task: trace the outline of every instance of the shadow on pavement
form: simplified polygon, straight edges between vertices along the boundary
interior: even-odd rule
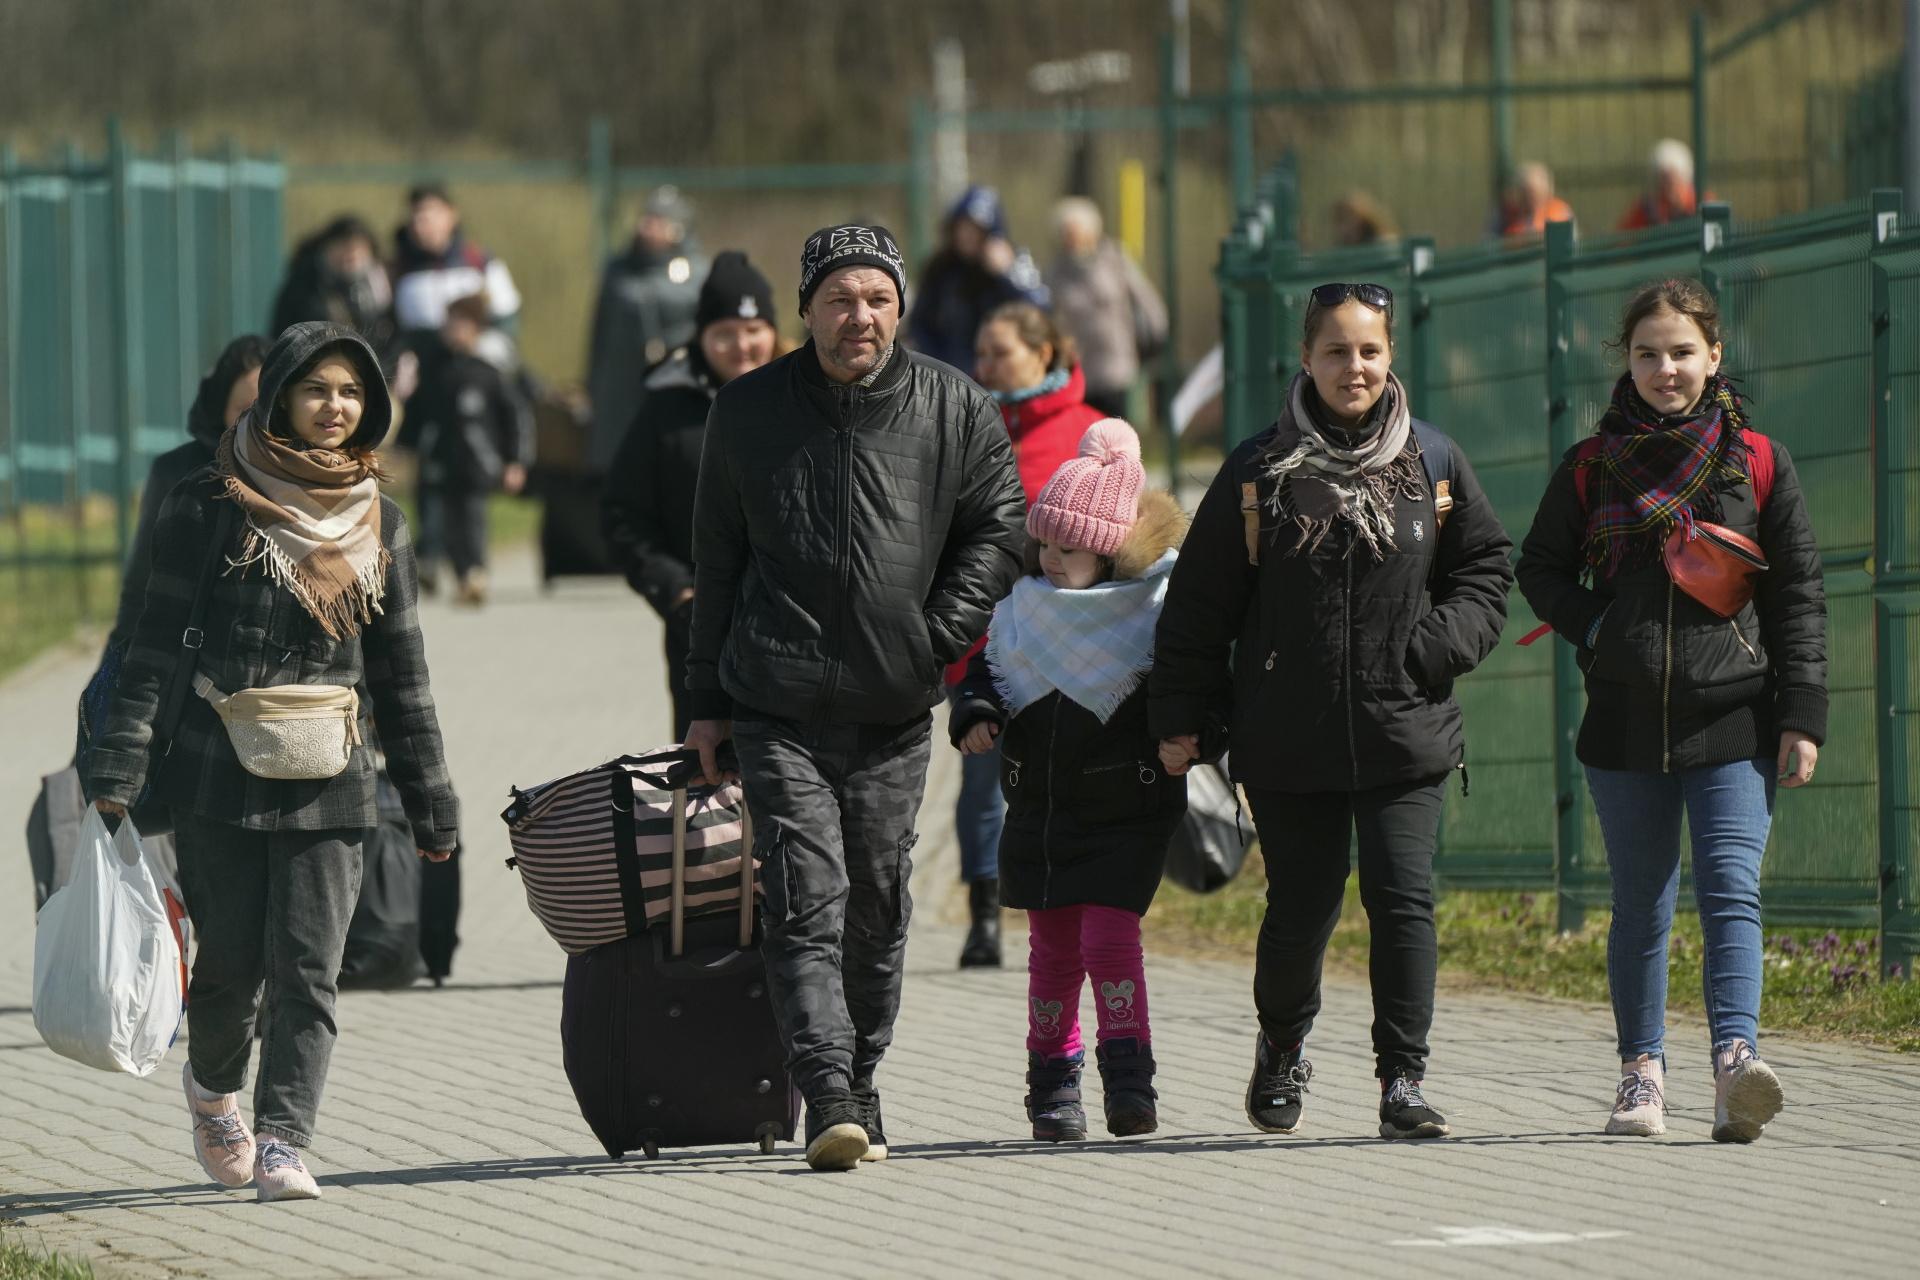
[[[322,1173],[321,1187],[343,1189],[392,1185],[412,1187],[465,1182],[510,1182],[572,1177],[672,1176],[787,1176],[811,1174],[801,1163],[796,1144],[772,1156],[716,1150],[669,1151],[652,1160],[637,1158],[616,1162],[590,1155],[454,1162],[405,1168]],[[894,1147],[888,1162],[1046,1156],[1069,1158],[1095,1154],[1153,1156],[1240,1154],[1265,1150],[1289,1153],[1295,1160],[1313,1151],[1382,1146],[1381,1138],[1367,1136],[1296,1139],[1196,1134],[1157,1139],[1101,1140],[1056,1144],[1028,1140],[966,1141]],[[0,1199],[0,1215],[22,1218],[103,1210],[182,1209],[253,1201],[251,1188],[223,1191],[200,1182],[173,1186],[27,1194]],[[1399,1149],[1439,1153],[1464,1148],[1510,1145],[1647,1145],[1644,1140],[1587,1133],[1544,1132],[1463,1136],[1440,1141],[1399,1143]],[[1708,1139],[1662,1142],[1661,1147],[1714,1145]],[[885,1176],[883,1165],[868,1176]]]

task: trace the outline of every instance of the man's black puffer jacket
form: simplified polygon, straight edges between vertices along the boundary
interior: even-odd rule
[[[1826,609],[1820,557],[1792,459],[1783,446],[1749,430],[1748,443],[1773,451],[1775,480],[1765,506],[1757,509],[1750,483],[1718,480],[1721,524],[1757,542],[1771,566],[1757,576],[1757,597],[1729,621],[1675,588],[1659,559],[1583,585],[1587,514],[1571,466],[1580,446],[1569,452],[1554,473],[1523,546],[1518,568],[1519,586],[1537,616],[1576,646],[1589,700],[1577,743],[1578,759],[1596,768],[1627,771],[1666,772],[1776,755],[1780,733],[1795,729],[1823,744],[1827,730]],[[1587,632],[1604,613],[1592,650],[1586,647]]]
[[[1437,523],[1432,494],[1395,503],[1393,547],[1377,563],[1342,521],[1316,550],[1287,554],[1293,527],[1274,528],[1266,459],[1280,444],[1276,426],[1238,447],[1222,467],[1195,515],[1158,624],[1149,713],[1155,738],[1201,733],[1210,719],[1230,709],[1232,773],[1246,787],[1294,793],[1345,792],[1439,779],[1464,762],[1462,712],[1453,697],[1453,681],[1476,667],[1495,647],[1505,620],[1511,543],[1461,450],[1447,439],[1453,506],[1444,527]],[[1255,484],[1265,513],[1259,565],[1249,564],[1241,506],[1245,483]],[[1406,450],[1417,451],[1416,433],[1410,433]]]
[[[897,347],[870,385],[832,383],[809,344],[723,386],[709,418],[696,499],[694,635],[687,667],[691,714],[697,719],[727,719],[738,705],[764,715],[803,721],[891,725],[907,722],[941,700],[943,668],[965,654],[1019,574],[1026,504],[999,408],[983,390],[946,365]]]

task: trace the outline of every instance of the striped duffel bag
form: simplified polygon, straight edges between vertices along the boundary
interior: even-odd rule
[[[742,849],[751,847],[751,826],[737,780],[716,788],[692,783],[701,774],[697,753],[673,747],[625,757],[527,789],[511,788],[512,801],[502,814],[514,854],[506,863],[519,871],[531,909],[554,939],[572,955],[641,932],[658,923],[733,913],[751,926],[757,886],[752,859],[743,864]]]

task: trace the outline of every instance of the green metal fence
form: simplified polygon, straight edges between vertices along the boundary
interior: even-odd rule
[[[1268,425],[1297,362],[1300,301],[1316,282],[1373,278],[1396,288],[1400,329],[1397,363],[1417,412],[1449,431],[1466,453],[1515,540],[1525,533],[1554,464],[1600,417],[1620,368],[1607,351],[1624,297],[1648,278],[1697,274],[1722,301],[1730,364],[1752,399],[1758,425],[1792,450],[1823,553],[1830,612],[1831,731],[1817,787],[1782,798],[1765,869],[1767,918],[1778,922],[1881,928],[1887,964],[1906,964],[1920,944],[1920,517],[1920,450],[1913,419],[1920,406],[1920,243],[1900,237],[1899,192],[1877,191],[1870,201],[1752,225],[1734,222],[1726,206],[1709,206],[1700,218],[1639,237],[1604,237],[1577,244],[1570,225],[1552,227],[1543,245],[1437,253],[1417,239],[1391,251],[1310,255],[1266,238],[1258,222],[1239,228],[1223,247],[1220,267],[1231,439],[1245,439]],[[1508,642],[1457,688],[1468,722],[1474,795],[1448,797],[1437,871],[1446,884],[1555,890],[1564,926],[1608,898],[1604,852],[1572,749],[1585,698],[1571,649],[1558,643],[1521,648]],[[1508,641],[1537,622],[1516,590]]]
[[[182,441],[184,416],[202,372],[232,335],[262,327],[282,269],[281,166],[226,150],[214,157],[195,157],[176,139],[156,155],[137,155],[112,126],[104,155],[88,156],[71,146],[31,163],[0,150],[0,633],[0,653],[12,655],[15,637],[110,609],[112,572],[124,558],[140,483],[152,458]],[[106,573],[105,585],[87,576],[94,566]]]

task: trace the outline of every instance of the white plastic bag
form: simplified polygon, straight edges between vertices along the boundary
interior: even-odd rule
[[[183,1010],[185,921],[177,887],[144,854],[132,822],[124,817],[110,836],[99,812],[90,806],[81,825],[69,882],[46,901],[37,918],[33,999],[34,1025],[54,1052],[100,1069],[147,1076],[159,1065],[176,1035]]]

